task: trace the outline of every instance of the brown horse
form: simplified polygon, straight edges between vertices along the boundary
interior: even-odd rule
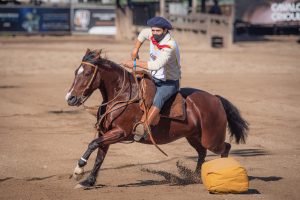
[[[100,115],[108,110],[112,111],[107,114],[104,121],[100,124],[101,134],[89,144],[87,150],[79,160],[76,167],[73,176],[83,173],[83,168],[87,163],[87,161],[94,150],[98,149],[96,160],[93,168],[88,178],[79,184],[83,187],[90,187],[94,185],[96,180],[97,175],[110,145],[119,142],[133,140],[133,127],[141,118],[143,113],[140,108],[139,103],[135,98],[138,93],[138,86],[132,74],[117,64],[107,59],[101,58],[101,51],[91,51],[88,49],[79,67],[75,72],[75,78],[71,87],[66,97],[67,102],[71,106],[80,106],[97,88],[101,92],[103,99],[102,109],[99,109]],[[199,174],[208,150],[227,158],[231,145],[225,142],[226,129],[227,123],[232,137],[234,136],[236,143],[245,142],[248,129],[248,124],[241,116],[237,108],[224,98],[219,96],[212,95],[204,91],[190,88],[181,88],[180,92],[185,99],[186,103],[186,119],[182,121],[165,118],[161,118],[159,122],[155,127],[151,127],[153,137],[157,144],[164,144],[172,142],[180,138],[185,137],[190,145],[198,152],[198,159],[195,172]],[[147,144],[152,144],[149,139],[145,139],[140,142]]]

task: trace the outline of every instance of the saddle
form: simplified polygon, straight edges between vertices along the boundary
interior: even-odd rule
[[[140,89],[140,93],[139,94],[141,98],[140,103],[140,108],[145,112],[150,109],[151,105],[152,107],[154,97],[156,92],[156,87],[151,75],[148,72],[144,71],[137,71],[136,74]],[[177,91],[177,93],[173,95],[170,99],[166,101],[160,113],[160,116],[164,118],[176,119],[177,120],[184,121],[186,117],[185,100],[181,93]]]

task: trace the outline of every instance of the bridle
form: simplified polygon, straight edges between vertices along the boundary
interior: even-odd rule
[[[88,62],[83,62],[85,61],[81,62],[81,64],[88,65],[94,68],[94,70],[93,75],[88,84],[85,88],[82,93],[82,95],[80,99],[80,103],[83,104],[84,104],[84,102],[88,99],[91,94],[89,95],[85,95],[86,93],[90,88],[96,77],[96,75],[99,69],[98,70],[98,66]]]
[[[136,102],[140,100],[139,95],[139,90],[136,94],[135,97],[134,97],[131,99],[123,101],[114,101],[123,93],[125,86],[126,78],[126,74],[127,70],[124,69],[126,68],[121,67],[123,70],[123,81],[121,89],[120,89],[115,97],[109,101],[100,105],[99,108],[100,108],[113,102],[115,102],[113,104],[109,106],[109,107],[106,111],[101,117],[95,125],[99,127],[105,117],[110,113],[120,108],[124,107],[128,105]],[[88,84],[83,91],[82,96],[82,100],[81,102],[84,108],[88,108],[88,106],[85,106],[84,103],[89,97],[92,94],[85,96],[86,91],[90,90],[91,85],[92,85],[95,80],[96,75],[99,70],[99,68],[98,66],[88,62],[81,62],[81,64],[90,65],[88,66],[94,67],[94,71],[93,75]],[[138,83],[136,78],[134,75],[134,79],[136,83],[138,86],[137,82]]]
[[[81,64],[89,65],[90,66],[94,67],[94,71],[93,75],[88,84],[83,91],[82,95],[83,99],[84,100],[80,102],[83,104],[84,107],[84,102],[88,99],[91,94],[86,96],[85,95],[86,91],[90,90],[90,88],[94,81],[96,77],[97,72],[99,71],[99,67],[98,66],[88,62],[81,62]],[[125,79],[126,74],[126,70],[123,68],[122,68],[124,73],[123,74],[123,81],[121,89],[119,90],[117,95],[111,100],[107,102],[100,105],[100,107],[104,106],[116,100],[120,95],[123,92],[125,84],[126,78]]]
[[[98,71],[98,66],[88,62],[81,62],[81,64],[88,65],[94,68],[94,70],[93,75],[88,84],[85,88],[83,92],[83,96],[86,96],[84,95],[88,89],[90,89],[90,87],[94,81],[95,78]]]
[[[117,99],[123,91],[125,87],[126,75],[127,69],[126,71],[124,67],[120,67],[122,68],[124,73],[123,76],[123,81],[122,86],[117,95],[111,100],[107,102],[100,105],[98,109],[110,103],[114,102],[113,104],[109,106],[108,107],[103,115],[101,115],[95,126],[96,126],[96,128],[100,127],[102,122],[108,114],[114,111],[133,103],[139,102],[141,98],[139,96],[140,93],[137,78],[135,72],[136,74],[136,62],[134,62],[133,73],[134,79],[136,84],[138,88],[138,90],[136,94],[132,99],[113,102]],[[96,75],[99,70],[98,66],[88,62],[81,62],[81,64],[89,65],[90,66],[94,67],[94,71],[93,75],[88,84],[82,93],[83,101],[81,101],[81,102],[85,109],[87,106],[84,105],[84,102],[88,99],[91,94],[90,94],[86,96],[84,95],[87,90],[89,90],[95,79]],[[165,155],[167,156],[167,155],[156,143],[153,138],[152,134],[151,129],[147,123],[146,122],[146,126],[148,130],[150,137],[150,139],[154,146]],[[99,130],[102,135],[105,134],[100,130]]]

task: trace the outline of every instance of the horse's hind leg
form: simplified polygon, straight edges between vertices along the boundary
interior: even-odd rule
[[[230,149],[231,149],[231,144],[224,142],[225,148],[223,152],[221,153],[221,157],[224,158],[224,157],[228,157]]]
[[[213,152],[213,153],[221,155],[221,159],[222,158],[228,157],[230,149],[231,149],[231,144],[230,144],[226,142],[221,143],[223,144],[216,146],[212,146],[206,145],[204,146],[208,148],[207,149]]]
[[[197,151],[198,155],[198,159],[196,168],[195,173],[195,174],[199,175],[201,172],[201,168],[203,163],[204,163],[207,152],[207,150],[202,146],[201,142],[201,138],[197,135],[198,136],[193,135],[193,136],[186,137],[187,140],[192,147]]]

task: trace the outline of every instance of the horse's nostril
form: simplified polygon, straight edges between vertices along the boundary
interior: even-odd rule
[[[71,96],[68,98],[68,102],[70,105],[74,105],[77,101],[77,97],[75,96]]]

